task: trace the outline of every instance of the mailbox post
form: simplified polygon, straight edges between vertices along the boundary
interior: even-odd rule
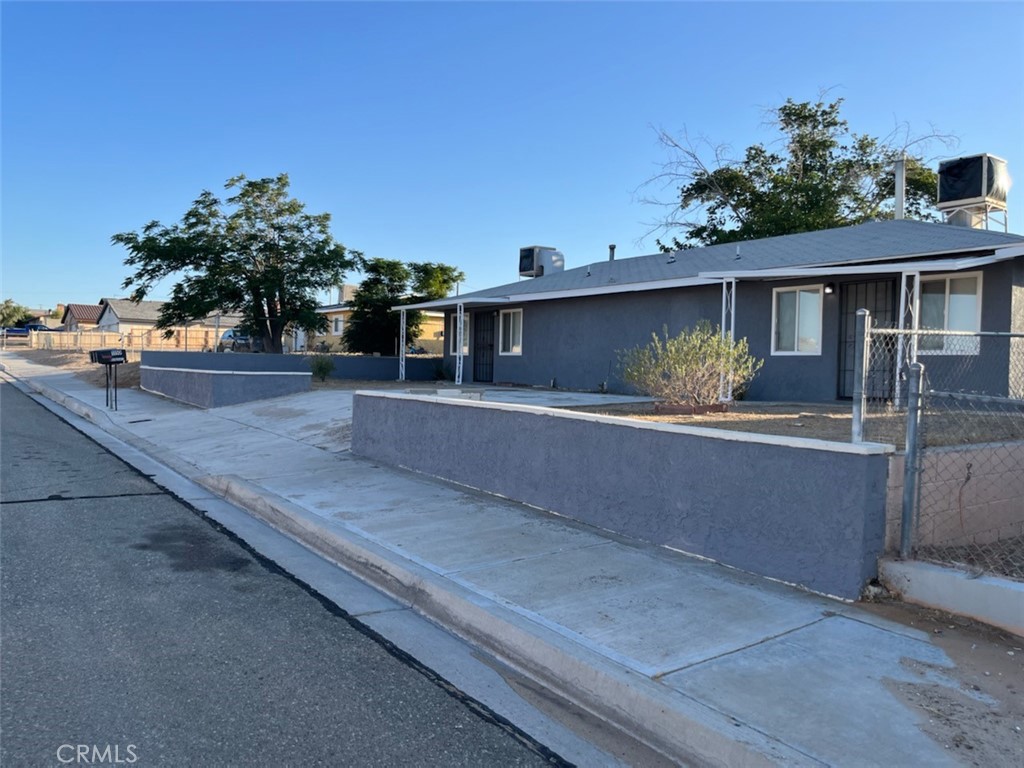
[[[117,396],[117,366],[126,362],[126,349],[102,349],[90,351],[90,362],[104,365],[106,370],[106,404],[109,409],[116,411],[118,407]]]

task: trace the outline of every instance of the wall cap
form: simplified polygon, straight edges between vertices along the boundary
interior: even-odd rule
[[[675,424],[643,421],[635,419],[572,411],[552,407],[468,400],[427,395],[369,390],[356,390],[355,396],[437,403],[455,407],[480,408],[579,420],[597,423],[744,443],[748,443],[867,456],[872,455],[888,455],[896,453],[895,445],[877,443],[850,443],[817,439],[752,433],[704,427],[693,427]]]

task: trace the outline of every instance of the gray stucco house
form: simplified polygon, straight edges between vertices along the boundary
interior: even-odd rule
[[[877,325],[903,328],[912,315],[921,326],[946,330],[1024,332],[1024,236],[951,225],[905,220],[891,220],[807,233],[630,258],[606,260],[463,295],[401,308],[445,312],[445,364],[465,382],[538,385],[590,390],[624,390],[618,369],[618,351],[645,343],[665,325],[672,334],[706,319],[748,340],[751,352],[765,362],[746,396],[757,400],[828,401],[852,396],[855,313],[860,308],[870,309]],[[460,316],[464,335],[461,351],[457,341]]]

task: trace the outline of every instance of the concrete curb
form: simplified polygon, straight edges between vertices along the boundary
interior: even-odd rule
[[[75,398],[30,378],[19,378],[10,372],[6,371],[10,376],[22,382],[35,392],[60,405],[79,416],[105,429],[107,425],[114,426],[108,416],[104,413]]]
[[[567,638],[435,572],[399,556],[349,530],[336,530],[317,516],[292,503],[236,476],[197,476],[193,481],[247,511],[320,555],[336,563],[445,628],[486,651],[594,715],[622,729],[673,760],[684,764],[716,766],[821,765],[818,761],[749,726],[582,647]]]
[[[919,561],[900,561],[886,558],[879,561],[880,578],[885,585],[905,601],[973,618],[1024,637],[1024,583],[984,575],[977,576],[955,568]]]

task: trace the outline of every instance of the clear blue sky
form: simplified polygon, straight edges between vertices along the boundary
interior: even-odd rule
[[[516,279],[518,247],[539,243],[561,248],[571,268],[606,257],[608,243],[617,243],[619,257],[655,251],[653,238],[637,243],[658,211],[637,201],[635,190],[665,158],[652,127],[703,134],[737,149],[774,137],[762,124],[762,108],[817,97],[821,88],[846,99],[844,113],[856,131],[882,135],[904,120],[919,134],[935,126],[962,138],[956,155],[988,152],[1004,157],[1019,180],[1010,200],[1010,230],[1024,232],[1024,4],[1018,3],[286,3],[2,3],[2,296],[35,307],[121,295],[124,251],[110,244],[112,233],[139,228],[152,219],[175,223],[203,188],[220,193],[227,177],[290,174],[293,192],[313,213],[330,212],[336,239],[371,256],[451,263],[466,271],[465,292]]]

